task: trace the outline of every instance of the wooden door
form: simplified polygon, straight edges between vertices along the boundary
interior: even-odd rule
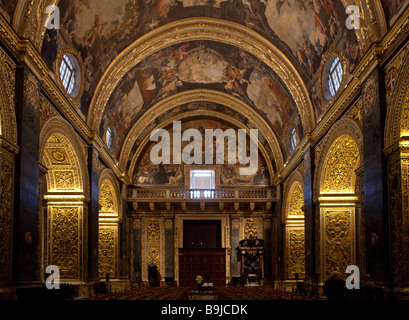
[[[179,248],[179,286],[184,287],[190,287],[198,285],[195,280],[197,275],[199,274],[204,278],[205,282],[212,282],[216,286],[225,286],[226,282],[226,249],[222,248],[211,249],[191,248],[187,249]]]

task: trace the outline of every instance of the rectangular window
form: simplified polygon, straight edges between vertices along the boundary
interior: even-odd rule
[[[191,170],[190,173],[190,189],[197,190],[205,190],[203,194],[205,198],[211,198],[212,196],[212,189],[215,189],[215,171],[213,170]],[[193,191],[193,195],[191,195],[195,198],[199,198],[200,196],[200,191]]]

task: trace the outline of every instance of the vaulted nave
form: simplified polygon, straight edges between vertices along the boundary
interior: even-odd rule
[[[267,300],[331,299],[334,280],[342,281],[342,297],[358,299],[356,284],[373,291],[369,299],[409,299],[409,0],[340,1],[330,0],[0,0],[0,300],[27,300],[56,295],[62,299],[124,299],[133,297],[187,299],[190,291],[215,290],[220,300],[255,298]]]

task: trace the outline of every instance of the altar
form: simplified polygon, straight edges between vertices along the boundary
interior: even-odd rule
[[[241,262],[241,273],[242,285],[247,286],[258,286],[262,284],[263,276],[263,267],[264,245],[264,240],[258,239],[251,235],[250,237],[239,242],[239,245],[237,249],[239,258]]]

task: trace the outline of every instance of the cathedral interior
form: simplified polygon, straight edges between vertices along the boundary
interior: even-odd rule
[[[321,298],[324,283],[335,270],[346,280],[348,267],[355,266],[362,280],[368,274],[384,295],[393,291],[395,297],[409,300],[409,0],[97,0],[0,0],[0,300],[15,300],[45,286],[50,276],[58,274],[60,283],[75,290],[75,299],[94,297],[101,291],[125,292],[189,288],[194,286],[197,273],[226,295],[235,287],[246,296],[271,288],[283,294],[291,292],[308,275]],[[207,136],[211,131],[222,136]]]

